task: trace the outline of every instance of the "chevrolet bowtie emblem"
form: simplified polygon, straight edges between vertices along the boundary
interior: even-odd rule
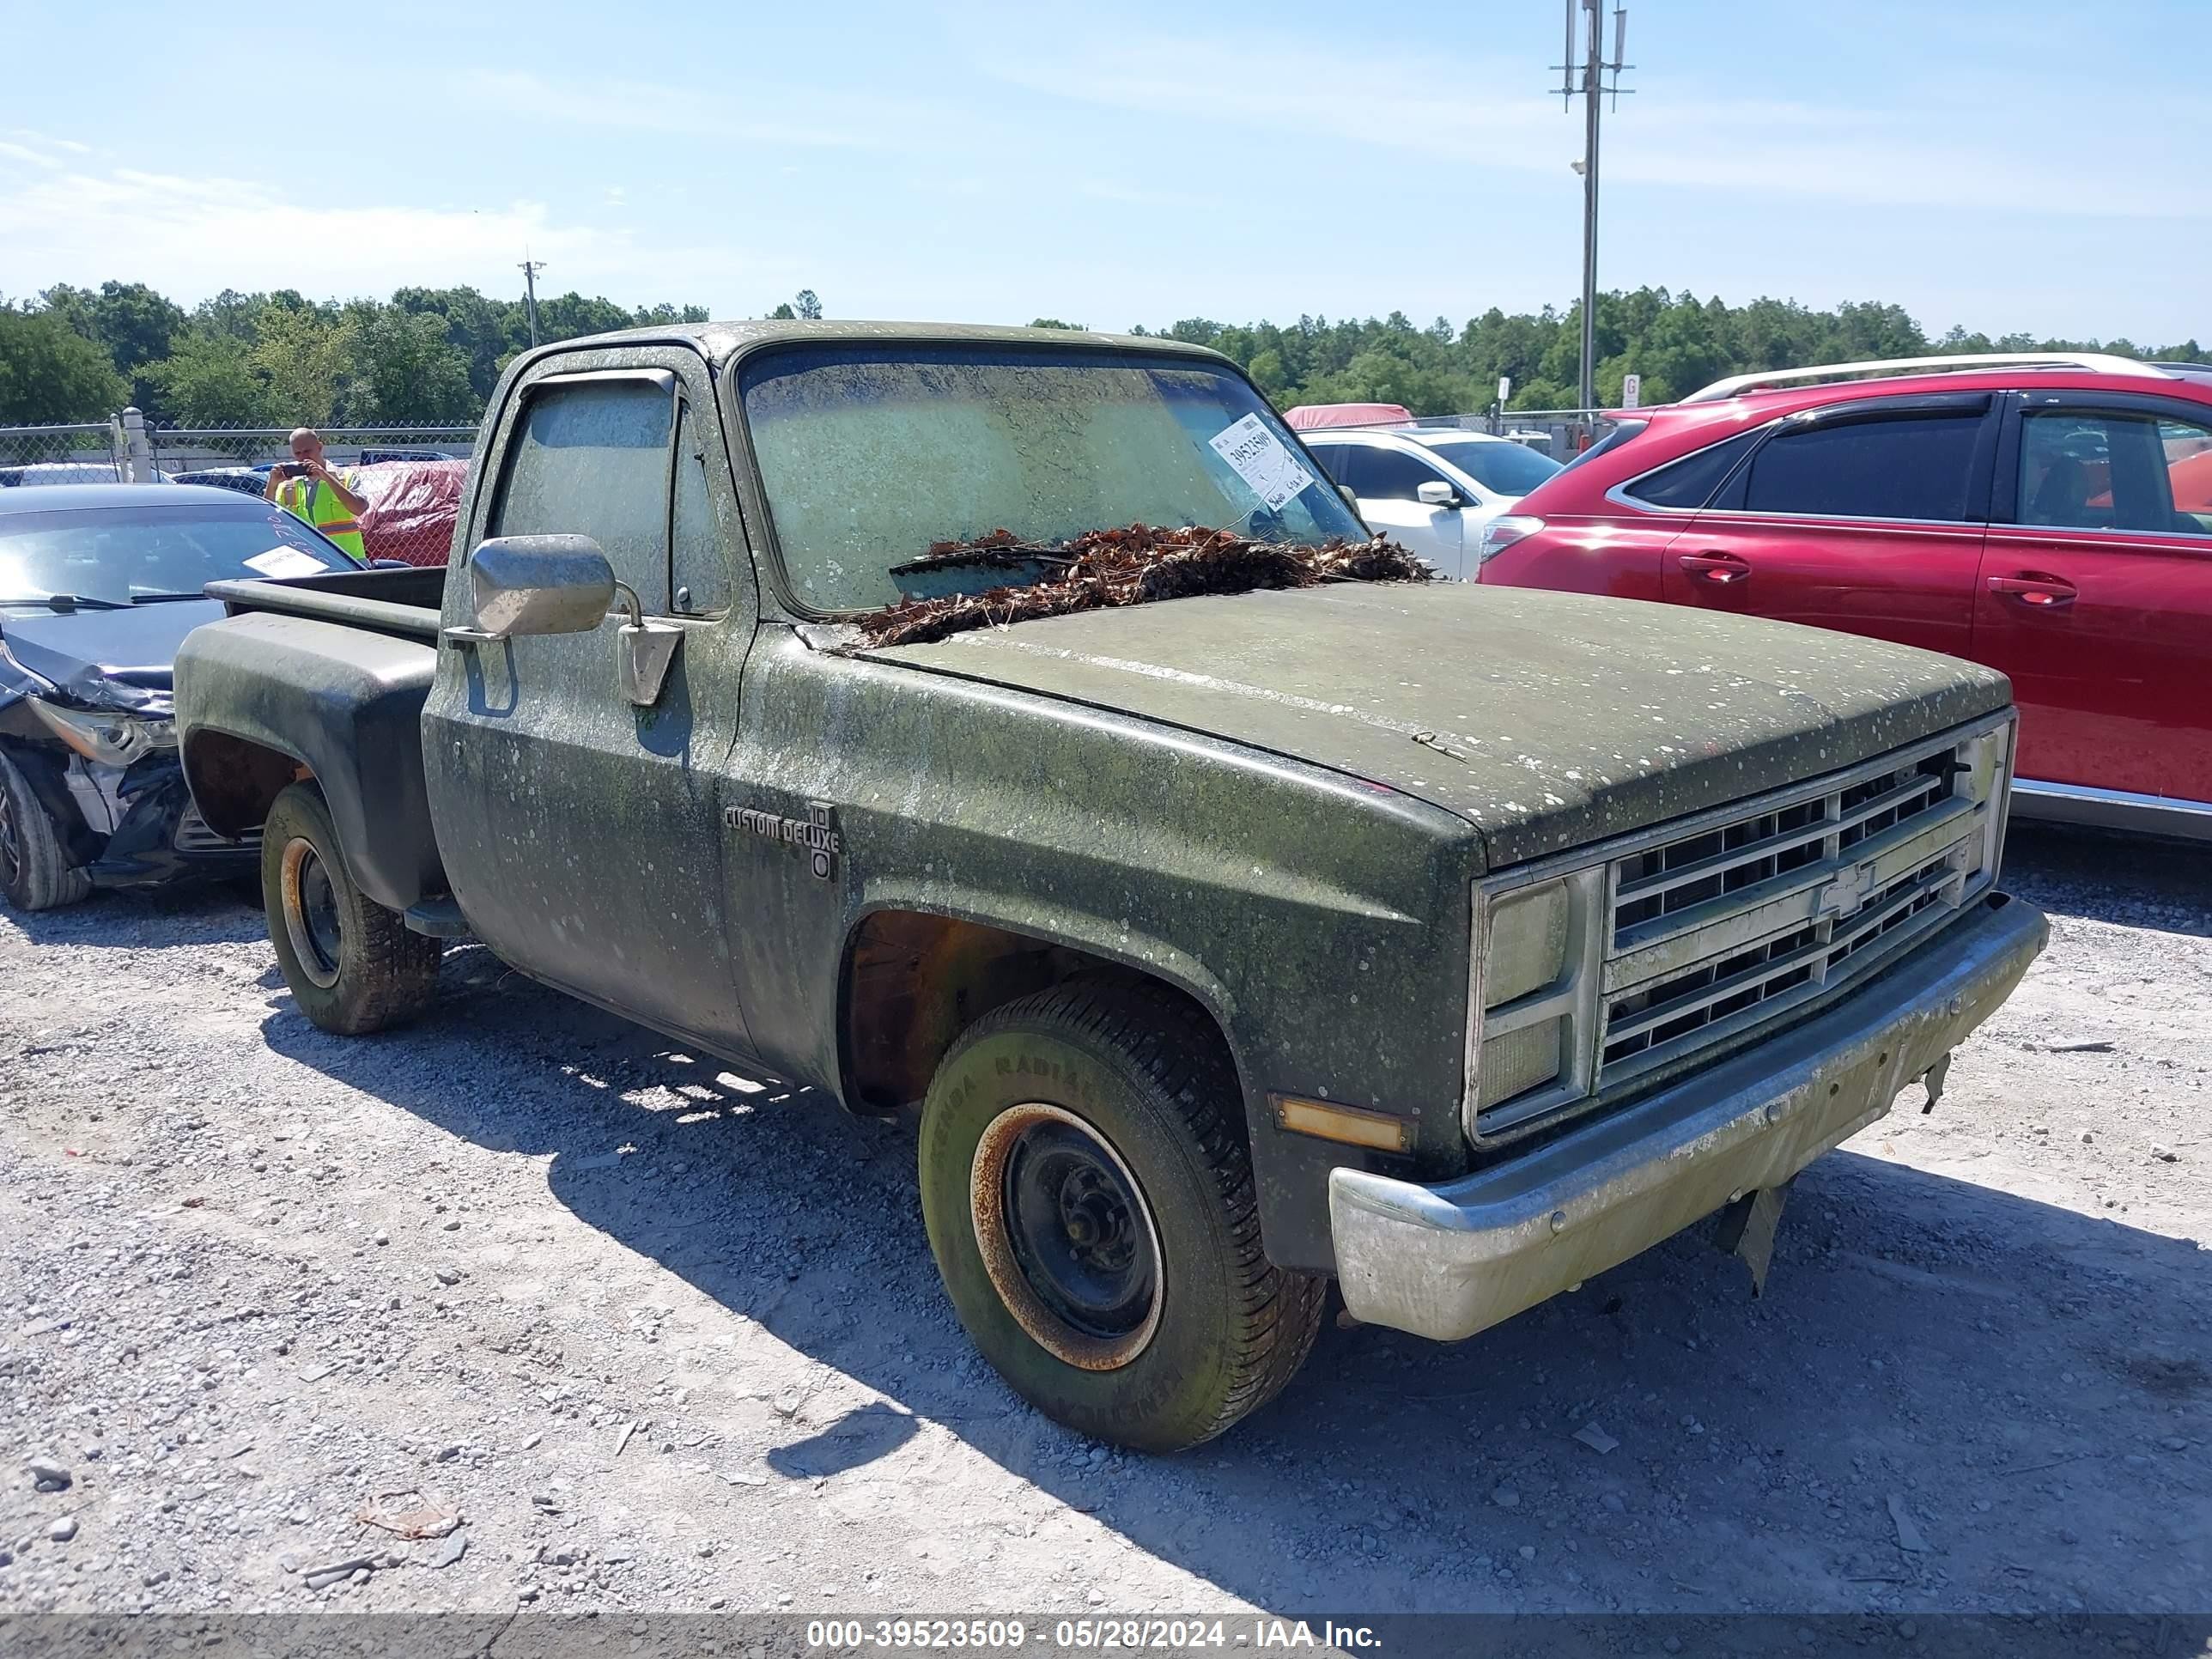
[[[1841,920],[1854,915],[1872,895],[1875,886],[1875,876],[1871,866],[1861,865],[1842,874],[1820,891],[1817,902],[1817,915]]]

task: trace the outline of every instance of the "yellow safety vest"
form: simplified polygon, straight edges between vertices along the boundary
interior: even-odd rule
[[[359,523],[334,493],[323,488],[319,480],[294,477],[283,481],[278,487],[276,500],[279,506],[321,532],[358,562],[366,563],[365,546]]]

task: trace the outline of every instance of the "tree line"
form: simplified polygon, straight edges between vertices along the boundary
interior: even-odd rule
[[[0,424],[100,420],[130,403],[158,423],[194,426],[462,424],[477,420],[506,364],[531,338],[526,304],[466,288],[403,288],[387,300],[310,301],[295,290],[246,295],[228,290],[187,310],[143,283],[106,282],[96,289],[58,284],[30,301],[0,301]],[[1511,380],[1510,409],[1564,409],[1577,401],[1581,314],[1577,306],[1510,315],[1496,307],[1456,326],[1443,316],[1422,327],[1398,311],[1379,319],[1225,325],[1201,318],[1133,331],[1210,346],[1237,360],[1278,404],[1349,401],[1397,403],[1420,415],[1486,410],[1503,376]],[[1850,302],[1826,310],[1764,297],[1740,306],[1650,287],[1600,295],[1595,320],[1600,402],[1617,404],[1625,373],[1639,374],[1643,402],[1659,403],[1730,374],[1807,364],[1960,351],[2094,349],[2149,359],[2212,362],[2194,339],[2164,347],[1970,332],[1961,326],[1932,336],[1898,305]],[[664,303],[632,308],[571,292],[538,301],[539,337],[550,341],[630,326],[708,320],[705,308]],[[819,318],[821,301],[807,289],[769,315]]]
[[[1416,414],[1468,413],[1492,407],[1501,376],[1510,379],[1510,409],[1571,409],[1579,402],[1581,307],[1565,308],[1510,315],[1496,307],[1456,327],[1443,316],[1424,328],[1396,311],[1379,321],[1301,317],[1295,325],[1230,325],[1194,318],[1155,332],[1212,348],[1237,361],[1277,404],[1380,401],[1403,405]],[[1596,391],[1601,406],[1618,406],[1626,373],[1640,374],[1640,400],[1648,405],[1679,398],[1724,376],[1758,370],[1947,353],[2090,349],[2156,361],[2212,361],[2194,338],[2178,344],[2143,348],[2129,340],[2064,340],[2015,333],[1992,336],[1959,326],[1932,336],[1898,305],[1848,302],[1828,311],[1765,297],[1741,305],[1648,287],[1600,295],[1595,310]]]
[[[402,288],[386,301],[313,301],[290,289],[248,295],[227,290],[187,311],[144,283],[107,282],[94,289],[58,284],[31,301],[0,304],[0,423],[96,421],[133,404],[152,422],[184,426],[431,425],[473,423],[509,360],[531,343],[525,301],[489,297],[471,288]],[[707,321],[704,307],[665,304],[631,308],[571,292],[538,301],[539,337],[549,341],[642,325]]]

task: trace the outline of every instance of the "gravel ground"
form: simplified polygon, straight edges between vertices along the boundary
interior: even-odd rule
[[[2212,1550],[2212,855],[2016,830],[2008,884],[2052,914],[2054,944],[2007,1009],[1960,1054],[1942,1107],[1923,1117],[1918,1092],[1798,1183],[1763,1301],[1729,1258],[1685,1237],[1474,1341],[1446,1349],[1375,1328],[1331,1330],[1279,1403],[1195,1454],[1146,1461],[1085,1442],[1030,1413],[971,1353],[937,1287],[916,1210],[910,1125],[872,1124],[738,1077],[509,974],[479,949],[450,956],[438,1011],[408,1032],[349,1042],[311,1029],[283,992],[255,913],[216,893],[113,898],[0,929],[0,1610],[266,1609],[910,1612],[2204,1610]],[[435,1534],[411,1540],[363,1522],[364,1510]]]

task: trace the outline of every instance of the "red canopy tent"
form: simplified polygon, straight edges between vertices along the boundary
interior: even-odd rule
[[[1285,412],[1285,421],[1293,429],[1304,430],[1340,426],[1409,423],[1413,418],[1407,407],[1372,402],[1296,406]]]

